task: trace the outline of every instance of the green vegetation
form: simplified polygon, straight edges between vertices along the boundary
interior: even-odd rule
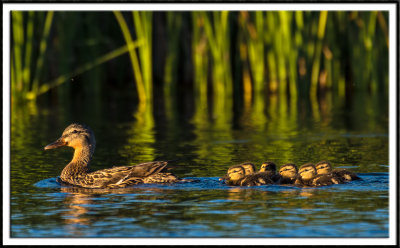
[[[313,102],[320,93],[330,91],[341,97],[351,94],[354,90],[368,91],[374,94],[388,90],[388,13],[377,11],[364,12],[324,11],[319,12],[307,11],[231,12],[225,11],[203,12],[122,12],[118,11],[93,13],[83,12],[27,12],[13,11],[11,15],[11,78],[12,102],[32,100],[52,90],[60,97],[73,93],[69,86],[53,90],[63,84],[70,84],[71,79],[127,53],[131,64],[130,68],[119,60],[117,67],[121,67],[115,74],[127,75],[131,72],[130,80],[135,82],[137,101],[143,105],[154,102],[154,86],[163,89],[166,106],[170,109],[171,100],[186,94],[193,94],[198,111],[211,104],[213,116],[220,115],[232,108],[233,101],[256,108],[262,113],[264,97],[276,94],[296,102],[299,97],[309,97]],[[87,90],[100,95],[112,82],[100,81],[85,84],[90,85]],[[112,75],[121,85],[127,83],[120,76]],[[187,78],[192,86],[180,90]],[[70,27],[71,22],[81,26],[74,29]]]

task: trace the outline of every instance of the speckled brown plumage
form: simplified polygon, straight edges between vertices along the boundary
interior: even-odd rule
[[[360,180],[361,178],[359,177],[354,173],[346,169],[342,168],[340,168],[332,169],[330,162],[326,161],[321,161],[316,164],[317,174],[331,174],[332,177],[334,177],[343,182],[346,182],[356,180]]]
[[[73,185],[88,188],[120,188],[143,183],[172,183],[182,180],[171,173],[163,172],[169,162],[165,161],[158,161],[150,162],[129,166],[122,166],[105,169],[92,172],[89,172],[89,167],[95,148],[96,143],[94,135],[92,131],[88,126],[80,124],[70,124],[64,131],[62,135],[59,139],[45,147],[45,150],[52,149],[63,146],[69,146],[74,148],[74,154],[70,163],[65,167],[61,173],[60,178],[63,182]]]
[[[236,186],[256,186],[268,184],[272,184],[274,183],[270,176],[270,173],[266,172],[262,172],[250,173],[249,175],[249,170],[245,169],[246,164],[248,164],[253,165],[250,163],[243,163],[245,164],[236,165],[232,166],[228,169],[227,174],[223,177],[219,179],[224,181],[227,185]]]
[[[298,175],[298,169],[296,165],[291,163],[289,163],[280,167],[279,174],[281,177],[279,183],[282,184],[294,184]]]
[[[263,162],[260,168],[260,171],[258,172],[263,172],[267,173],[270,178],[271,178],[274,183],[280,183],[281,177],[281,176],[276,170],[276,164],[272,162],[268,161],[267,162]]]

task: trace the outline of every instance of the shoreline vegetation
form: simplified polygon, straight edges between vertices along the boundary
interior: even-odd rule
[[[82,82],[83,86],[79,88],[98,98],[111,86],[125,88],[124,84],[132,83],[139,109],[145,111],[152,108],[155,91],[161,91],[167,109],[178,98],[187,95],[193,96],[194,105],[201,111],[211,106],[213,113],[220,113],[232,108],[233,103],[263,111],[260,102],[269,97],[278,97],[295,105],[299,99],[308,99],[312,102],[327,92],[341,98],[348,98],[357,90],[387,96],[388,86],[388,13],[380,11],[205,11],[179,12],[135,11],[127,12],[114,11],[106,12],[55,12],[11,11],[11,104],[35,100],[40,96],[50,94],[53,98],[68,98],[78,88],[72,85],[75,78],[89,71],[98,70],[105,63],[110,66],[112,75],[106,77],[111,80],[102,80],[102,74],[88,81]],[[114,60],[126,56],[125,60]]]

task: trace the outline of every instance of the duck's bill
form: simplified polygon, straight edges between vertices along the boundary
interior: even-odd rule
[[[47,145],[47,146],[44,147],[45,150],[53,149],[56,148],[61,147],[66,145],[66,142],[61,138],[52,143]]]
[[[222,176],[224,177],[219,178],[219,181],[223,181],[227,179],[229,177],[226,175]]]

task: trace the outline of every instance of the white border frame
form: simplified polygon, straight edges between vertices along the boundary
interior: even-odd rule
[[[396,206],[396,199],[398,195],[396,184],[397,169],[396,164],[396,155],[398,151],[396,144],[397,133],[396,124],[396,95],[398,85],[396,81],[397,66],[396,61],[398,50],[396,36],[397,28],[396,3],[370,4],[366,3],[354,4],[343,3],[303,4],[277,4],[273,3],[259,4],[244,3],[240,4],[227,4],[215,3],[199,4],[195,3],[185,4],[159,4],[149,3],[143,4],[121,3],[117,4],[105,3],[92,3],[88,4],[76,3],[62,4],[54,3],[48,4],[36,3],[32,4],[28,3],[3,3],[3,245],[52,245],[56,244],[69,245],[77,244],[94,245],[161,245],[207,245],[211,244],[222,245],[317,245],[325,244],[334,245],[395,245],[398,232],[396,224],[397,217]],[[369,239],[355,238],[292,238],[288,239],[276,238],[258,238],[254,239],[238,238],[131,238],[48,238],[10,238],[9,205],[10,160],[9,156],[10,140],[10,86],[9,67],[10,55],[9,51],[10,31],[9,18],[11,10],[31,10],[35,11],[44,10],[67,11],[95,11],[128,10],[141,10],[179,11],[220,10],[228,10],[232,11],[243,10],[263,10],[267,11],[276,10],[313,10],[318,11],[323,10],[338,11],[355,10],[364,11],[380,10],[389,12],[389,135],[389,188],[389,238],[373,238]]]

